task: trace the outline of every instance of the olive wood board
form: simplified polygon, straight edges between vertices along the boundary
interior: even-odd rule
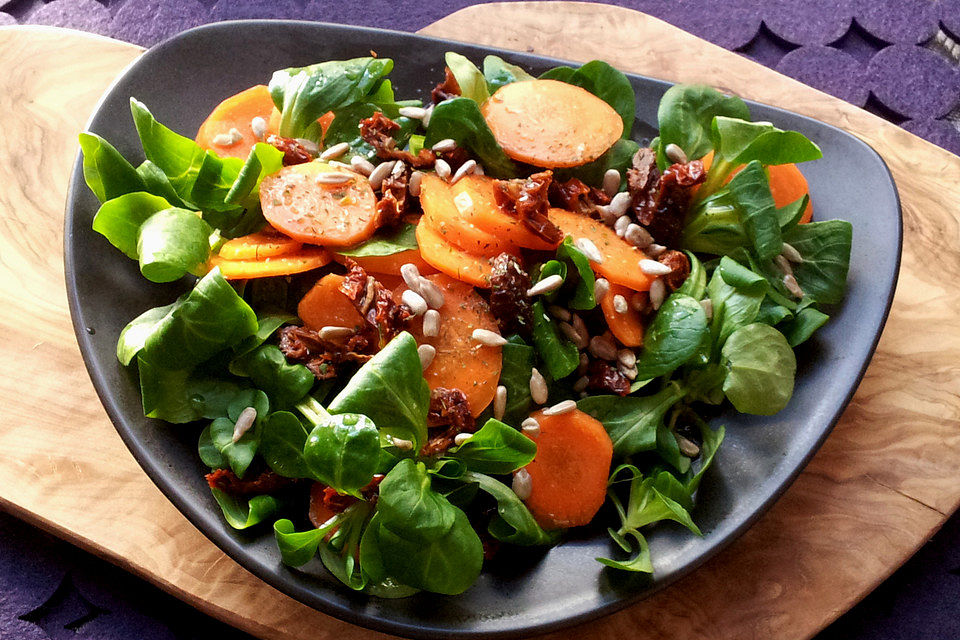
[[[960,158],[881,119],[637,11],[592,3],[520,2],[478,5],[461,10],[422,30],[423,34],[577,60],[604,59],[624,70],[680,82],[704,82],[751,99],[780,106],[844,128],[871,144],[887,162],[896,180],[903,206],[904,246],[900,279],[889,320],[867,374],[831,436],[783,497],[744,535],[694,573],[636,605],[596,621],[551,635],[556,638],[808,639],[866,595],[916,551],[960,505],[960,298],[956,294],[960,267]],[[52,27],[0,27],[0,59],[6,63],[0,90],[0,176],[0,392],[0,507],[144,578],[213,616],[262,638],[352,640],[387,636],[347,624],[302,605],[254,577],[215,547],[172,506],[138,466],[111,425],[87,377],[73,333],[64,286],[62,247],[63,213],[68,177],[77,152],[76,136],[111,81],[143,52],[139,47],[93,35]]]

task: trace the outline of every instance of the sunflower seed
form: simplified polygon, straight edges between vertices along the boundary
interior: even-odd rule
[[[415,197],[419,197],[423,173],[419,171],[413,171],[408,182],[408,190],[411,196]]]
[[[603,223],[612,227],[618,218],[618,215],[607,205],[598,205],[596,209]]]
[[[791,274],[783,276],[783,283],[790,293],[796,298],[803,298],[804,292],[800,286],[795,276]]]
[[[543,410],[543,415],[550,416],[561,415],[573,411],[577,406],[576,402],[568,399],[547,408]]]
[[[603,260],[603,256],[599,251],[594,243],[589,238],[578,238],[575,243],[575,246],[592,262],[598,264],[602,264]]]
[[[425,300],[430,308],[439,309],[444,305],[445,299],[444,295],[438,286],[430,280],[421,276],[419,282],[419,292]]]
[[[446,138],[441,140],[434,144],[431,148],[434,152],[443,152],[450,151],[456,148],[456,141],[450,138]]]
[[[326,149],[320,154],[319,158],[324,161],[338,158],[346,153],[349,149],[349,144],[346,142],[341,142]]]
[[[583,375],[587,372],[589,365],[589,357],[585,352],[581,352],[579,357],[579,361],[577,369],[577,374]]]
[[[639,262],[640,269],[645,275],[656,276],[666,275],[672,272],[672,270],[669,266],[654,260],[646,259],[641,259]]]
[[[303,138],[295,138],[294,140],[300,144],[305,150],[313,156],[317,156],[319,153],[319,145],[314,141],[309,139]]]
[[[422,296],[413,290],[407,289],[401,294],[401,301],[409,307],[415,316],[421,316],[427,311],[428,307],[426,302]]]
[[[436,106],[432,104],[425,108],[426,114],[421,120],[424,128],[428,127],[431,118],[435,107]]]
[[[623,215],[616,220],[614,224],[614,229],[618,237],[624,237],[627,230],[631,224],[631,218],[627,215]]]
[[[649,291],[649,301],[654,310],[658,310],[664,301],[666,294],[666,287],[662,280],[658,278],[652,282]]]
[[[511,488],[512,490],[521,501],[529,498],[532,491],[532,483],[530,473],[525,469],[520,469],[514,473]]]
[[[471,433],[458,433],[454,438],[454,445],[460,446],[464,444],[472,438],[473,434]]]
[[[670,143],[664,148],[664,152],[668,159],[673,163],[686,164],[688,161],[688,157],[681,147],[673,143]]]
[[[602,185],[603,190],[606,195],[612,197],[616,194],[619,188],[621,180],[621,175],[619,171],[615,169],[608,169],[604,175]]]
[[[354,172],[356,173],[355,168],[350,164],[342,162],[335,160],[331,160],[327,162],[330,166]]]
[[[400,450],[411,450],[413,447],[413,442],[410,440],[392,437],[391,436],[390,440],[394,447]]]
[[[644,249],[650,246],[653,242],[653,238],[646,229],[637,224],[632,223],[627,226],[623,238],[639,249]]]
[[[493,415],[495,419],[500,420],[502,419],[505,413],[507,401],[507,389],[504,385],[497,386],[493,404]]]
[[[426,370],[432,363],[436,355],[436,349],[434,346],[427,344],[422,344],[417,349],[421,364],[422,370]]]
[[[422,120],[426,116],[427,112],[425,108],[412,106],[398,108],[399,115],[404,117]]]
[[[485,171],[483,167],[483,166],[478,163],[475,167],[473,172],[475,176],[476,175],[481,176],[485,175]]]
[[[774,262],[778,269],[785,275],[793,275],[793,271],[789,261],[783,254],[778,255],[774,258]]]
[[[546,308],[551,315],[559,320],[568,322],[571,318],[571,314],[569,310],[564,308],[557,305],[550,305]]]
[[[359,173],[365,176],[370,176],[375,168],[375,166],[363,157],[359,156],[353,156],[350,162],[351,166]]]
[[[620,314],[624,314],[629,311],[629,307],[628,303],[626,299],[623,295],[618,294],[613,297],[613,306],[616,313]]]
[[[636,353],[629,349],[624,348],[619,350],[617,353],[617,361],[626,367],[633,367],[636,363]]]
[[[531,371],[531,375],[529,385],[532,400],[539,405],[545,404],[548,400],[549,390],[545,379],[541,373],[534,367]]]
[[[422,280],[417,266],[412,263],[405,263],[400,268],[400,273],[405,283],[410,290],[419,293],[421,292],[421,284]]]
[[[782,250],[782,255],[788,260],[793,263],[802,263],[803,259],[801,255],[797,249],[788,243],[784,242]]]
[[[621,192],[615,194],[612,198],[608,206],[611,211],[619,217],[626,214],[631,202],[631,195],[627,192]]]
[[[609,281],[604,278],[598,278],[595,282],[594,288],[595,288],[594,294],[597,302],[600,302],[608,293],[610,288]]]
[[[482,345],[492,347],[498,347],[507,343],[507,340],[499,334],[490,330],[478,328],[473,331],[471,335],[474,340]]]
[[[700,448],[693,442],[684,436],[674,433],[675,437],[677,441],[680,452],[685,456],[689,458],[696,458],[700,453]]]
[[[631,308],[641,314],[647,307],[649,300],[649,296],[644,292],[637,292],[631,295],[630,302]]]
[[[233,146],[240,142],[243,138],[242,133],[236,128],[232,128],[226,133],[222,133],[215,136],[212,141],[213,145],[227,147]]]
[[[597,358],[609,361],[615,360],[617,356],[617,350],[613,340],[606,335],[595,336],[589,340],[588,353]]]
[[[406,170],[406,166],[404,162],[397,160],[392,170],[390,175],[395,178],[397,178],[403,174]]]
[[[707,320],[711,320],[713,315],[713,304],[711,298],[706,298],[702,300],[701,299],[700,304],[704,311],[706,316]]]
[[[572,387],[575,392],[579,392],[585,390],[590,380],[588,376],[584,376],[576,380]]]
[[[652,258],[658,257],[667,250],[666,246],[654,243],[645,248],[645,253]]]
[[[584,321],[581,316],[575,313],[571,313],[571,323],[575,330],[582,336],[589,337],[589,331]]]
[[[588,343],[588,337],[580,333],[568,322],[560,322],[559,327],[564,336],[568,339],[579,349],[587,348]]]
[[[350,328],[341,326],[324,326],[318,331],[318,335],[322,340],[335,341],[348,337],[354,334],[354,330]]]
[[[622,364],[620,367],[621,373],[631,381],[635,380],[638,374],[638,370],[636,366],[630,367],[625,367],[624,368]]]
[[[534,418],[528,416],[521,424],[521,428],[524,434],[531,438],[536,438],[540,433],[540,426],[538,421]]]
[[[383,181],[391,172],[395,165],[395,161],[387,161],[376,166],[369,176],[369,182],[372,189],[376,191],[380,190]]]
[[[262,116],[256,116],[251,121],[251,129],[257,139],[262,140],[265,138],[267,130],[267,122]]]
[[[460,166],[451,178],[450,183],[454,184],[460,180],[464,176],[473,172],[477,165],[476,161],[472,159],[469,159]]]
[[[528,297],[532,297],[553,291],[557,289],[563,284],[564,280],[560,275],[554,274],[540,280],[525,292]]]
[[[451,174],[451,168],[448,162],[438,157],[435,162],[435,171],[437,176],[444,180],[448,180]]]
[[[341,172],[324,172],[316,175],[315,180],[317,184],[341,184],[352,180],[355,176],[352,174]]]
[[[245,408],[240,414],[236,422],[232,438],[232,443],[237,443],[248,430],[253,426],[257,416],[257,411],[255,407],[250,406]]]
[[[422,332],[425,337],[435,337],[439,335],[440,323],[440,316],[439,312],[433,309],[429,309],[425,313],[423,317]]]

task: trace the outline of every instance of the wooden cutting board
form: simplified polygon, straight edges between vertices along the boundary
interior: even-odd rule
[[[904,212],[904,252],[900,282],[889,321],[867,375],[834,432],[788,492],[742,538],[690,576],[632,608],[553,637],[559,638],[807,639],[868,593],[920,547],[957,507],[960,500],[960,296],[960,159],[874,116],[645,15],[627,9],[573,2],[483,4],[462,10],[422,30],[431,35],[585,61],[600,57],[625,70],[676,81],[709,83],[751,99],[785,107],[837,125],[862,137],[884,156],[899,186]],[[318,613],[267,586],[224,555],[180,515],[139,468],[111,426],[86,375],[71,328],[63,282],[62,219],[68,176],[77,149],[76,135],[111,80],[143,51],[138,47],[87,34],[47,28],[0,27],[0,132],[0,324],[0,507],[140,575],[217,618],[264,638],[357,640],[384,637]]]

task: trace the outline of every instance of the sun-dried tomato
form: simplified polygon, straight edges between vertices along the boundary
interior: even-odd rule
[[[491,287],[489,300],[491,312],[497,321],[501,335],[517,334],[529,335],[532,325],[532,307],[526,292],[531,286],[530,277],[523,269],[516,257],[507,253],[502,253],[493,259],[490,280]]]
[[[631,195],[631,207],[637,222],[646,227],[657,243],[667,246],[676,246],[679,241],[695,186],[703,182],[706,177],[702,162],[697,160],[684,164],[677,163],[670,166],[661,175],[657,168],[655,152],[648,148],[642,148],[634,155],[632,168],[627,171],[628,190]]]
[[[651,148],[642,148],[634,155],[631,168],[627,170],[627,186],[632,199],[631,204],[637,221],[644,225],[649,224],[655,214],[659,200],[659,187],[660,175],[656,162],[656,154]]]
[[[611,199],[606,193],[599,189],[589,186],[577,178],[571,178],[564,182],[554,181],[550,184],[549,195],[552,205],[571,211],[592,216],[596,213],[597,207],[609,204]]]
[[[279,348],[288,361],[304,364],[319,380],[336,378],[343,364],[361,364],[373,357],[363,352],[369,349],[370,341],[366,335],[356,334],[342,341],[335,342],[322,339],[317,332],[306,327],[288,326],[280,330]]]
[[[690,271],[690,263],[686,254],[680,251],[674,250],[668,250],[658,256],[657,261],[671,268],[671,272],[663,277],[663,281],[670,291],[675,290],[681,286],[688,276]]]
[[[285,166],[300,164],[312,161],[314,157],[304,145],[295,139],[283,137],[274,134],[270,134],[267,138],[266,142],[284,153],[284,157],[282,163]]]
[[[217,469],[204,476],[210,488],[217,489],[233,496],[242,497],[266,494],[288,488],[296,484],[298,480],[282,476],[270,470],[263,471],[251,479],[241,479],[233,471],[226,469]]]
[[[408,186],[409,172],[405,171],[398,176],[391,175],[383,180],[381,188],[381,197],[378,201],[376,207],[381,225],[389,227],[399,223],[409,207],[408,200]]]
[[[416,157],[411,152],[396,148],[396,141],[393,137],[393,133],[400,130],[400,125],[378,111],[371,116],[360,121],[360,134],[363,139],[374,148],[378,157],[382,159],[397,159],[417,168],[430,167],[435,161],[435,154],[430,148],[421,149]]]
[[[630,391],[630,381],[618,370],[607,362],[600,360],[592,360],[589,365],[587,374],[589,379],[587,389],[598,391],[607,391],[622,396],[626,396]]]
[[[429,437],[427,444],[421,450],[421,456],[431,456],[441,454],[453,445],[455,436],[461,433],[473,433],[476,428],[475,420],[470,410],[469,403],[464,392],[458,389],[450,389],[439,387],[431,391],[427,423],[431,429],[447,428],[435,433]]]
[[[448,99],[458,97],[462,95],[461,89],[453,73],[449,67],[445,67],[445,78],[432,90],[431,95],[432,103],[437,104]]]
[[[377,349],[383,348],[389,341],[403,330],[408,319],[412,317],[412,312],[407,306],[395,301],[391,291],[378,281],[355,262],[348,259],[347,264],[349,270],[338,288],[354,305],[367,322],[369,334]]]
[[[549,190],[552,179],[552,172],[548,170],[520,179],[496,181],[494,194],[497,204],[507,212],[514,215],[533,232],[548,242],[556,244],[563,240],[563,235],[560,229],[548,219],[547,214],[549,207]]]

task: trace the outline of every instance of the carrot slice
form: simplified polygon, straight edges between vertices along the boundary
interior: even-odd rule
[[[252,120],[258,116],[270,123],[275,108],[266,85],[257,85],[224,100],[214,109],[201,126],[196,137],[196,142],[202,147],[213,151],[222,157],[233,157],[246,159],[258,139],[252,130]],[[242,137],[232,144],[224,145],[213,142],[220,134],[230,138],[230,132],[235,129]],[[271,129],[268,124],[267,133],[276,132],[276,128]]]
[[[517,253],[517,248],[505,239],[482,230],[472,222],[474,205],[469,195],[454,197],[452,190],[446,182],[433,174],[424,174],[421,184],[420,202],[424,212],[420,224],[429,225],[449,243],[469,253],[480,256],[493,257],[504,252]]]
[[[603,259],[601,263],[591,262],[593,270],[611,282],[622,285],[634,291],[647,291],[654,279],[640,271],[639,261],[647,257],[644,253],[623,239],[617,236],[614,230],[600,222],[584,215],[560,209],[551,208],[548,213],[549,219],[560,228],[565,235],[572,236],[575,241],[582,238],[589,240],[597,247]]]
[[[631,296],[633,292],[625,286],[610,282],[609,290],[599,302],[609,329],[614,336],[626,347],[639,347],[643,344],[644,327],[640,313],[628,304],[627,311],[622,314],[615,309],[615,298],[619,295],[629,302]]]
[[[436,356],[423,374],[431,389],[440,388],[459,389],[466,395],[472,414],[477,417],[493,400],[501,373],[502,363],[501,347],[482,346],[471,336],[475,329],[484,329],[498,333],[498,325],[485,300],[479,296],[472,286],[443,274],[435,274],[426,277],[438,286],[444,295],[444,304],[439,310],[441,318],[439,333],[436,337],[424,336],[422,330],[422,318],[417,318],[408,324],[408,329],[417,340],[418,344],[430,344],[436,348]],[[398,299],[407,286],[403,285],[394,290],[394,296]]]
[[[541,410],[531,416],[539,423],[540,433],[536,438],[537,450],[535,459],[525,467],[530,475],[531,492],[525,503],[539,524],[546,529],[566,528],[588,524],[604,503],[613,451],[613,445],[602,424],[584,412],[577,409],[560,415],[546,415]]]
[[[227,260],[217,256],[212,256],[210,260],[210,268],[219,266],[222,276],[228,280],[235,280],[290,275],[307,271],[321,267],[329,263],[331,259],[330,253],[319,247],[302,248],[298,253],[274,257],[269,257],[262,260]]]
[[[382,274],[399,274],[400,267],[408,263],[415,264],[422,275],[437,273],[436,269],[427,263],[422,257],[418,249],[410,249],[393,254],[382,256],[345,256],[338,254],[334,254],[334,260],[342,264],[347,264],[348,259],[354,261],[368,272],[378,275],[378,279],[383,281]]]
[[[303,244],[273,230],[269,229],[229,240],[222,245],[218,255],[225,260],[261,260],[268,257],[274,257],[296,253],[302,248]]]
[[[439,271],[457,280],[482,288],[489,288],[492,269],[488,259],[467,253],[447,242],[440,234],[428,225],[421,222],[416,229],[416,236],[423,259]]]
[[[339,289],[345,278],[338,274],[327,274],[316,283],[300,301],[297,309],[298,315],[305,325],[311,329],[318,330],[325,326],[340,326],[356,329],[364,326],[365,321],[353,304]]]
[[[507,84],[502,87],[482,105],[481,111],[495,138],[510,158],[539,167],[570,167],[582,165],[598,158],[618,140],[623,132],[623,121],[614,109],[601,99],[582,88],[556,80],[538,79]]]
[[[766,167],[771,191],[775,204],[779,209],[809,194],[809,189],[807,181],[796,164],[786,164],[784,165],[770,165]],[[804,224],[811,221],[813,214],[812,200],[809,200],[799,223]],[[715,152],[711,151],[701,159],[705,169],[709,170]],[[726,182],[730,180],[743,167],[738,167],[732,171]]]
[[[466,205],[464,215],[465,219],[482,231],[499,238],[517,247],[539,250],[551,250],[557,247],[538,236],[521,222],[518,218],[505,212],[496,202],[494,194],[494,179],[487,176],[469,175],[460,179],[451,189],[455,201],[458,199]]]
[[[379,224],[374,193],[367,179],[356,173],[346,172],[321,162],[310,162],[286,167],[263,180],[260,189],[260,197],[263,214],[273,227],[294,239],[305,243],[336,247],[352,246],[369,238],[376,230]],[[350,176],[344,182],[330,184],[319,181],[327,172]]]

